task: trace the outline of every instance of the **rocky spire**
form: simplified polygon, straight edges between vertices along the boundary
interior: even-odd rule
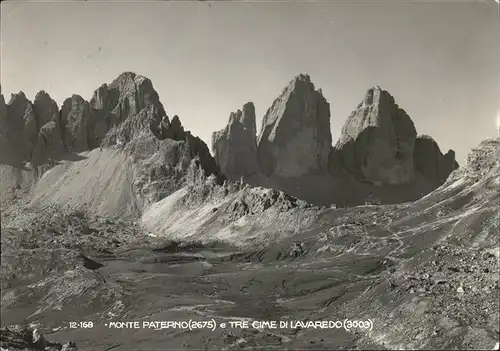
[[[6,105],[4,97],[1,91],[1,85],[0,87],[0,132],[3,133],[5,132],[4,128],[6,127],[7,119],[7,105]]]
[[[18,149],[24,159],[29,160],[37,142],[38,136],[38,128],[33,104],[26,98],[25,94],[22,91],[16,94],[12,94],[11,98],[7,106],[7,114],[5,130],[11,141],[15,144],[14,148]]]
[[[91,111],[89,103],[86,101],[79,95],[74,94],[72,97],[65,100],[61,108],[61,116],[62,136],[66,148],[71,152],[81,152],[89,149],[89,121],[91,117]]]
[[[413,156],[416,134],[415,126],[407,113],[396,104],[393,97],[386,91],[377,86],[368,90],[363,100],[348,118],[344,126],[339,140],[334,150],[338,158],[339,163],[358,178],[378,185],[389,184],[402,184],[411,182],[414,177],[414,163]]]
[[[212,138],[212,148],[216,161],[224,175],[230,179],[237,181],[242,178],[247,180],[258,173],[256,134],[256,127],[255,108],[252,102],[245,103],[242,109],[230,114],[229,122],[225,129],[213,133]]]
[[[261,170],[268,176],[291,177],[299,177],[303,175],[327,169],[328,158],[331,147],[330,116],[329,104],[320,92],[316,90],[309,76],[304,74],[299,74],[288,84],[266,113],[263,119],[261,131],[258,140],[258,159]]]
[[[35,149],[33,150],[32,159],[36,164],[41,164],[49,158],[56,158],[64,152],[64,144],[62,138],[61,120],[60,119],[59,109],[56,102],[51,98],[49,94],[44,91],[40,91],[35,95],[34,106],[35,113],[38,129],[38,136]]]
[[[165,112],[162,104],[160,103],[158,94],[154,89],[150,79],[132,72],[124,72],[109,84],[103,84],[95,91],[90,102],[91,107],[97,110],[102,110],[113,113],[117,118],[117,122],[121,122],[132,116],[136,115],[148,105],[154,105],[159,114],[155,118],[155,122],[159,124]]]
[[[90,103],[94,111],[89,130],[95,130],[95,143],[100,144],[101,139],[107,146],[118,143],[126,143],[142,132],[151,132],[158,137],[162,137],[162,122],[167,122],[168,118],[150,79],[132,72],[124,72],[109,84],[102,85],[95,91]],[[110,130],[111,134],[106,132]]]
[[[59,109],[56,102],[51,98],[49,94],[42,90],[37,93],[34,100],[34,105],[35,113],[37,117],[37,122],[40,128],[47,123],[51,121],[58,122],[59,120]]]

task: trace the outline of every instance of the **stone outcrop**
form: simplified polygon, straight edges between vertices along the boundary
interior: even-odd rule
[[[219,166],[222,173],[231,180],[239,181],[242,177],[246,182],[259,172],[257,157],[256,128],[255,108],[253,103],[249,102],[244,105],[242,109],[231,113],[228,124],[224,129],[213,133],[212,138],[212,148],[216,162]]]
[[[260,133],[257,144],[258,160],[261,170],[266,176],[291,177],[296,178],[307,174],[316,173],[326,170],[331,146],[330,115],[329,104],[322,95],[321,91],[316,90],[308,75],[300,74],[293,79],[273,103],[264,116]]]
[[[415,141],[417,134],[413,123],[407,113],[396,104],[393,97],[386,91],[377,86],[368,90],[364,99],[350,115],[342,130],[340,138],[335,147],[336,160],[360,181],[365,181],[377,185],[396,185],[410,183],[414,178],[414,153]]]
[[[445,155],[442,154],[438,145],[434,139],[426,134],[416,137],[414,155],[415,169],[428,179],[438,184],[442,184],[451,172],[458,168],[458,164],[455,159],[455,154],[453,150],[449,150]]]

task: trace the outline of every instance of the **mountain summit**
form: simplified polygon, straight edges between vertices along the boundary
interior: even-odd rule
[[[335,148],[340,154],[341,164],[359,179],[368,181],[379,185],[384,184],[397,185],[411,182],[414,178],[414,164],[413,155],[417,133],[413,122],[406,112],[396,104],[393,97],[386,91],[377,86],[368,90],[363,100],[347,119]]]
[[[317,91],[309,75],[299,74],[290,81],[263,117],[261,130],[257,140],[257,154],[254,153],[254,127],[245,128],[238,120],[242,115],[232,114],[228,126],[222,131],[214,133],[212,145],[216,159],[222,171],[229,179],[238,180],[242,177],[251,184],[276,188],[313,203],[320,204],[339,203],[350,204],[363,203],[368,198],[375,196],[383,202],[397,202],[415,199],[442,184],[450,173],[458,167],[451,149],[445,156],[440,152],[437,143],[427,137],[418,137],[413,121],[405,111],[397,105],[393,96],[387,91],[378,86],[368,89],[363,99],[347,119],[336,144],[333,148],[330,127],[330,107],[319,88]],[[397,193],[392,187],[400,187]]]
[[[132,72],[124,72],[108,84],[104,84],[96,89],[90,102],[75,94],[65,100],[60,109],[45,91],[38,92],[33,105],[22,92],[15,94],[6,106],[0,100],[2,148],[2,173],[5,187],[2,183],[2,203],[16,197],[16,188],[32,192],[32,202],[50,204],[55,203],[108,215],[139,214],[143,207],[172,193],[185,185],[189,168],[195,163],[195,172],[201,171],[206,176],[220,173],[205,143],[183,128],[178,116],[169,119],[150,79]],[[56,170],[49,175],[41,177],[53,165]],[[71,162],[80,159],[87,159],[86,163]]]
[[[327,169],[327,164],[331,146],[330,117],[329,104],[320,92],[316,90],[309,76],[304,74],[299,74],[288,84],[263,117],[261,130],[258,139],[258,159],[262,171],[266,176],[297,177]]]
[[[212,147],[215,159],[221,170],[225,174],[231,179],[238,180],[242,177],[246,182],[250,181],[259,171],[257,160],[256,128],[255,113],[255,108],[253,102],[247,102],[242,108],[230,114],[229,120],[225,129],[213,133],[212,138]]]

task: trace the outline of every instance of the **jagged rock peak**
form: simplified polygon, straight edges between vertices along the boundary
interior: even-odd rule
[[[65,99],[62,106],[68,105],[74,103],[72,104],[77,104],[86,102],[86,100],[80,95],[76,94],[72,94],[72,96]]]
[[[0,118],[2,123],[2,125],[7,116],[7,112],[6,109],[7,109],[4,97],[2,93],[1,86],[0,84]],[[2,127],[3,129],[3,124]]]
[[[4,128],[13,144],[13,148],[21,152],[23,159],[28,160],[30,159],[33,150],[37,142],[38,134],[38,127],[33,105],[30,100],[29,101],[24,93],[21,91],[16,94],[12,94],[9,102],[6,107],[6,121]]]
[[[6,109],[6,105],[4,97],[1,90],[1,84],[0,87],[0,111],[4,111],[2,110]],[[5,113],[6,115],[6,112]]]
[[[248,102],[243,105],[241,110],[239,109],[235,112],[231,112],[228,125],[230,125],[236,122],[241,124],[245,130],[248,130],[252,135],[256,135],[256,124],[255,107],[252,102]]]
[[[155,124],[159,124],[162,119],[166,114],[162,105],[150,79],[132,72],[124,72],[114,79],[111,83],[102,85],[96,89],[90,102],[91,106],[95,109],[109,112],[116,116],[119,123],[132,116],[136,115],[142,110],[149,105],[155,105],[155,112],[153,117],[155,120]]]
[[[59,108],[56,102],[51,98],[49,94],[42,90],[35,95],[34,104],[35,112],[39,128],[40,128],[45,124],[51,121],[57,122],[59,117]]]
[[[229,120],[227,125],[223,130],[217,131],[212,134],[212,149],[214,153],[215,159],[223,174],[228,178],[235,181],[239,180],[243,177],[247,181],[252,177],[258,173],[255,112],[254,103],[248,102],[242,108],[230,114]]]
[[[295,82],[300,81],[307,82],[311,82],[311,79],[309,75],[308,74],[300,73],[293,78],[294,83]]]
[[[52,99],[49,93],[45,92],[44,90],[41,90],[37,92],[35,96],[34,102],[38,101],[43,102],[49,102],[51,103],[56,101]],[[57,106],[57,103],[56,104]]]
[[[126,72],[122,72],[115,80],[131,78],[133,79],[138,75],[134,72],[130,71],[124,71]]]
[[[171,127],[182,129],[180,128],[184,129],[183,128],[182,124],[178,115],[174,115],[170,123],[173,126]]]
[[[35,100],[48,100],[48,99],[52,100],[49,94],[43,90],[41,90],[37,92],[35,96]]]
[[[109,84],[108,88],[112,89],[113,88],[118,88],[120,91],[127,92],[127,90],[137,90],[143,84],[147,86],[150,90],[154,90],[152,86],[152,83],[150,79],[141,75],[139,75],[133,72],[124,72],[116,78]],[[135,86],[131,86],[132,82]]]
[[[169,120],[168,116],[165,115],[161,123],[162,128],[161,137],[163,138],[175,140],[184,140],[186,137],[186,132],[183,127],[179,117],[175,114],[171,121]]]
[[[361,102],[348,118],[342,130],[340,138],[335,147],[335,152],[340,158],[340,163],[356,177],[379,185],[390,184],[394,185],[408,183],[414,179],[414,165],[413,158],[415,141],[417,133],[412,120],[395,102],[394,98],[388,91],[376,86],[367,90],[366,94]]]
[[[366,108],[372,106],[383,104],[392,105],[397,105],[394,98],[388,91],[383,89],[378,85],[372,87],[368,89],[363,100],[357,108]]]
[[[18,93],[11,93],[11,97],[8,103],[8,105],[11,105],[16,103],[17,102],[23,101],[24,102],[29,101],[23,91],[19,91]]]
[[[299,73],[285,86],[282,92],[282,95],[286,94],[298,89],[305,89],[315,91],[315,87],[311,80],[310,76],[308,75],[309,74]]]
[[[322,170],[327,168],[328,158],[331,148],[330,115],[329,104],[320,92],[316,90],[309,76],[305,74],[299,74],[289,83],[267,111],[262,122],[262,126],[258,140],[258,158],[261,169],[268,176],[273,175],[284,177],[297,177]]]

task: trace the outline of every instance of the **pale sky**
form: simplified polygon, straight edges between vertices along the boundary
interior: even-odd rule
[[[209,2],[191,1],[169,2],[80,2],[1,2],[1,78],[2,92],[8,102],[11,93],[23,90],[31,101],[39,90],[46,90],[59,104],[75,92],[88,100],[96,88],[111,81],[123,71],[132,71],[150,78],[169,116],[178,114],[184,126],[209,144],[212,132],[225,126],[231,113],[248,101],[256,103],[258,130],[262,116],[287,83],[298,73],[307,73],[331,104],[332,135],[335,144],[345,120],[371,86],[378,85],[389,91],[412,118],[419,134],[429,134],[437,140],[443,152],[453,148],[461,165],[469,150],[485,138],[496,136],[496,115],[500,108],[500,23],[497,5],[494,1],[332,1],[326,2],[236,2]]]

